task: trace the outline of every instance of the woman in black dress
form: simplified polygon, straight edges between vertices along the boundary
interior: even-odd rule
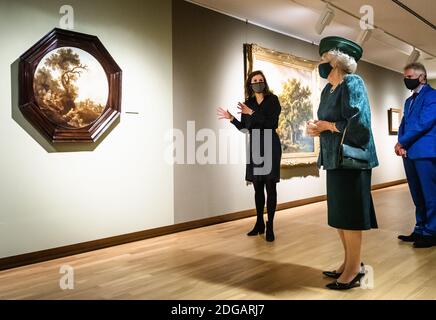
[[[219,119],[228,119],[239,130],[249,133],[250,139],[250,147],[247,151],[249,155],[246,171],[245,179],[253,184],[255,191],[255,199],[257,215],[257,220],[255,226],[247,235],[254,236],[265,233],[264,211],[265,203],[265,195],[264,190],[266,187],[267,195],[267,206],[268,220],[266,224],[266,240],[270,242],[274,241],[273,223],[277,202],[277,196],[276,185],[280,180],[280,167],[282,151],[280,140],[276,131],[278,127],[278,122],[281,111],[281,107],[277,96],[270,92],[268,84],[264,75],[261,71],[255,71],[248,76],[245,84],[246,98],[245,103],[238,103],[238,108],[241,115],[241,121],[239,121],[231,114],[226,110],[219,108],[218,113]]]

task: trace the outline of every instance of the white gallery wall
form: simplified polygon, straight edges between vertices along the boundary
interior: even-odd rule
[[[163,161],[164,146],[162,137],[172,126],[172,91],[171,0],[81,1],[69,1],[75,12],[75,31],[97,35],[123,71],[122,113],[120,122],[94,151],[70,152],[47,152],[48,146],[37,142],[12,118],[13,98],[11,92],[16,92],[16,83],[11,83],[11,68],[16,69],[15,60],[53,28],[59,26],[61,2],[56,0],[28,0],[12,1],[0,0],[0,41],[3,45],[0,54],[0,258],[30,252],[72,244],[173,224],[173,168]],[[126,111],[139,113],[126,115]]]

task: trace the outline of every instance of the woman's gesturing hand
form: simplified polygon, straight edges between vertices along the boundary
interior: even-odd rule
[[[224,109],[220,107],[217,109],[217,113],[218,119],[227,119],[231,121],[235,118],[234,117],[230,112],[229,114],[228,110],[224,110]]]
[[[238,105],[238,109],[241,111],[237,113],[242,114],[240,113],[244,114],[251,115],[253,114],[253,110],[249,108],[246,104],[239,102]]]

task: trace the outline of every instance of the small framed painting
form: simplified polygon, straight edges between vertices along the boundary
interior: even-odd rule
[[[401,123],[401,111],[400,109],[392,108],[388,110],[388,119],[389,125],[388,123],[389,129],[389,135],[398,135],[399,128]]]

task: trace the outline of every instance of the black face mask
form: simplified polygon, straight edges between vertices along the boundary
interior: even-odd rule
[[[420,82],[419,77],[415,79],[404,78],[404,82],[406,87],[410,90],[413,90],[417,88],[420,84]]]
[[[264,82],[258,82],[256,83],[252,83],[251,86],[254,92],[258,93],[262,93],[265,90],[266,86]]]
[[[333,68],[330,64],[331,63],[327,62],[325,63],[319,64],[318,68],[319,72],[319,74],[322,78],[327,79]]]

